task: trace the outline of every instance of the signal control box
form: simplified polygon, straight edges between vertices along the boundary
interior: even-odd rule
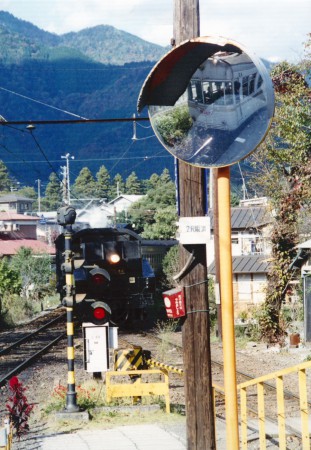
[[[114,349],[118,347],[118,327],[111,327],[107,324],[99,326],[92,323],[87,322],[83,324],[83,338],[84,360],[84,369],[88,372],[98,373],[105,372],[109,369],[110,363],[109,364],[110,359],[109,350]]]

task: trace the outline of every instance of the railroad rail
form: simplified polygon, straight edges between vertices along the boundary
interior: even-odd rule
[[[67,335],[63,323],[67,314],[62,311],[57,313],[55,318],[54,316],[52,320],[48,320],[49,316],[47,314],[45,323],[33,331],[24,333],[16,333],[18,334],[22,334],[22,337],[18,338],[13,342],[8,344],[8,335],[6,332],[0,339],[1,348],[0,349],[0,386],[3,386],[14,375],[15,375],[31,365],[36,360]],[[12,332],[10,335],[10,340],[15,337]]]

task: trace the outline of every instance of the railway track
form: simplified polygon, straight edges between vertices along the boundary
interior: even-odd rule
[[[12,376],[17,374],[29,366],[58,342],[66,336],[64,324],[66,318],[66,314],[62,308],[47,315],[38,319],[30,324],[5,333],[0,333],[0,386],[4,386]]]
[[[0,385],[6,384],[10,377],[28,367],[45,352],[65,336],[65,314],[59,312],[59,317],[49,320],[45,319],[38,327],[31,326],[32,330],[19,329],[9,333],[0,334]],[[169,365],[182,369],[182,351],[181,342],[174,342],[162,341],[154,334],[142,333],[138,334],[119,332],[119,348],[131,348],[138,345],[151,352],[152,358]],[[184,389],[182,376],[172,372],[170,378],[171,390],[170,394],[172,407],[176,406],[180,412],[184,407]],[[295,415],[297,410],[297,403],[298,395],[294,388],[291,384],[285,391],[286,396],[292,404],[288,409],[290,415]],[[223,367],[221,361],[213,359],[213,378],[217,384],[223,385]],[[78,337],[81,332],[77,328],[77,344],[78,344],[76,361],[79,372],[77,376],[78,381],[83,377],[83,368],[80,368],[82,347],[80,338]],[[269,394],[275,390],[274,386],[266,384],[267,394],[267,403],[269,411],[269,421],[275,422],[273,408],[269,406],[270,396],[272,400],[273,394]],[[217,396],[216,403],[217,407],[216,412],[218,416],[223,417],[225,413],[223,396]],[[245,365],[245,372],[238,371],[238,382],[253,379],[255,375],[246,373],[249,366]],[[256,392],[253,396],[254,405],[248,404],[249,411],[253,410],[254,418],[257,414],[256,401]],[[61,349],[60,353],[64,362],[66,352]],[[291,429],[291,434],[300,437],[298,432]],[[53,368],[55,373],[61,373],[57,367]],[[165,346],[162,356],[160,349]]]

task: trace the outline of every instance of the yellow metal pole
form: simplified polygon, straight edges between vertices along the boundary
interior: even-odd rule
[[[238,412],[237,393],[236,370],[235,345],[234,320],[233,295],[232,264],[231,237],[230,187],[230,170],[228,166],[218,169],[217,183],[218,193],[219,246],[219,255],[220,265],[219,276],[221,296],[222,328],[224,371],[225,405],[226,409],[226,435],[227,447],[231,450],[239,450]]]

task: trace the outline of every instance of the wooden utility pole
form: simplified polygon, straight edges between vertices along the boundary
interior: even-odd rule
[[[193,252],[193,261],[186,271],[181,280],[185,294],[187,315],[182,330],[185,376],[185,393],[187,424],[187,434],[188,450],[207,450],[216,448],[212,388],[209,311],[207,277],[206,245],[194,245],[185,247],[180,246],[181,268],[185,267]],[[205,216],[205,202],[206,192],[204,180],[204,170],[187,164],[178,160],[179,184],[179,204],[181,217]],[[180,44],[183,40],[199,37],[199,0],[175,0],[174,9],[174,39],[176,44]]]

